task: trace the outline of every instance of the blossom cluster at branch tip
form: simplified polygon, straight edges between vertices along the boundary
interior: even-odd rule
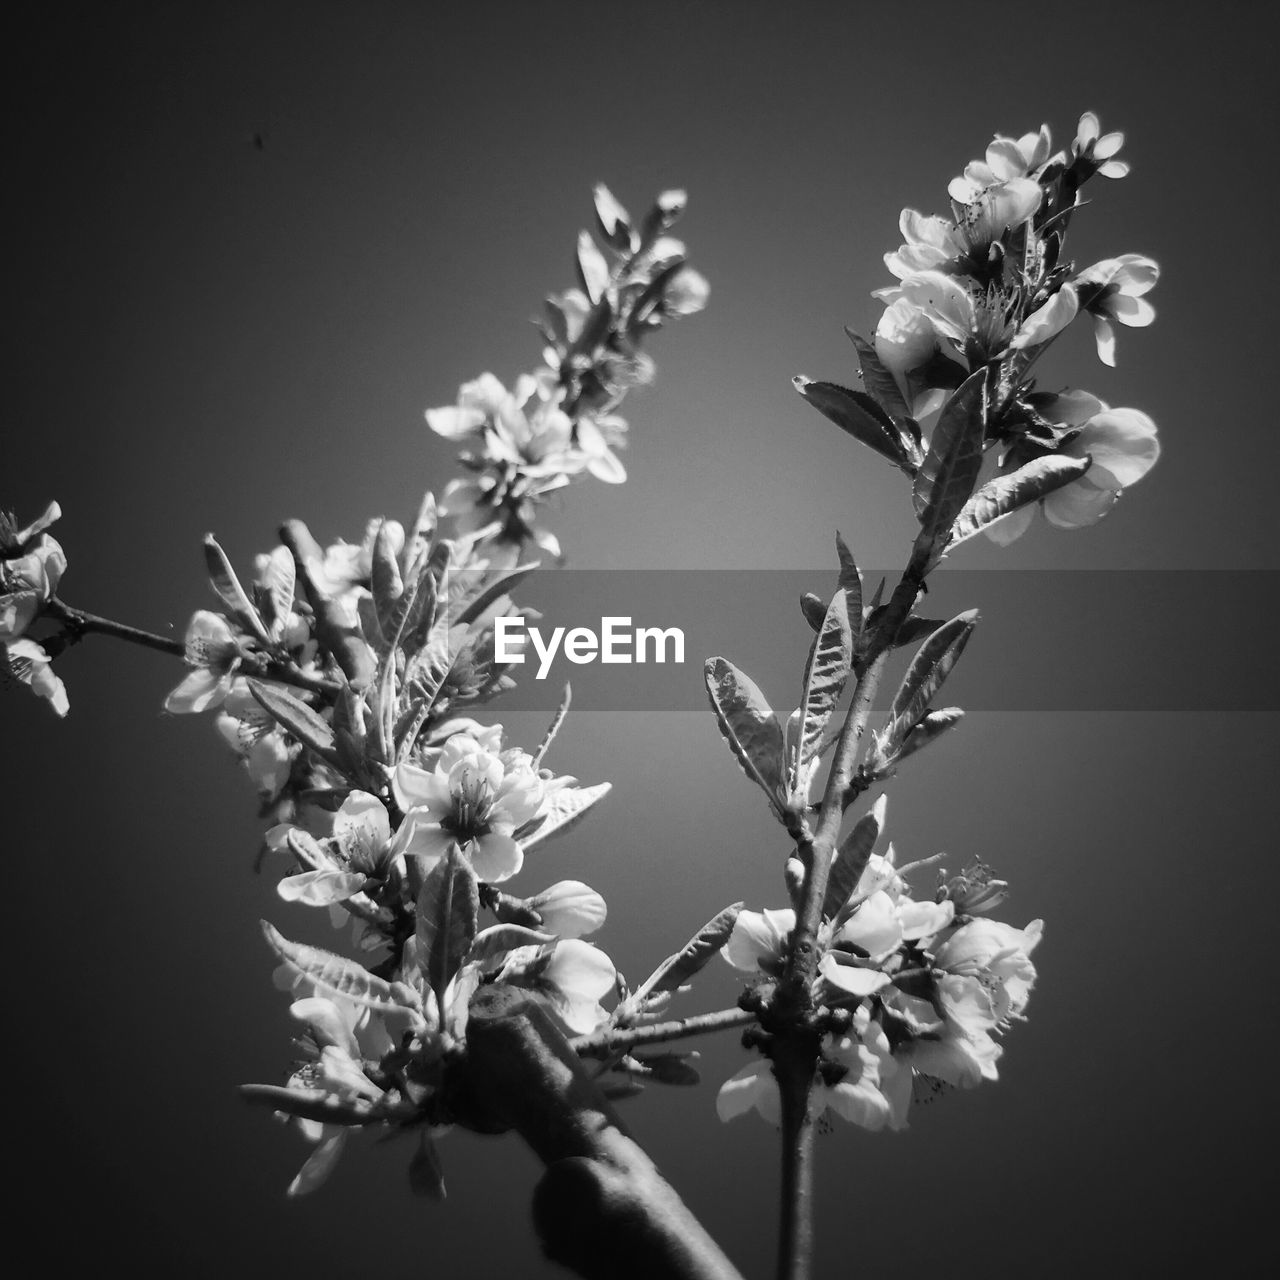
[[[1118,156],[1125,137],[1117,132],[1103,134],[1095,114],[1084,114],[1069,148],[1054,153],[1048,125],[1017,138],[996,135],[982,159],[971,161],[949,185],[950,215],[928,215],[906,208],[899,219],[903,243],[884,260],[897,283],[874,293],[886,305],[875,331],[873,357],[896,386],[900,412],[914,421],[935,412],[975,370],[992,370],[986,445],[1000,454],[1000,474],[1010,474],[1045,457],[1092,458],[1092,466],[1043,499],[990,523],[984,532],[1005,543],[1023,533],[1037,509],[1060,528],[1092,524],[1109,511],[1123,490],[1141,479],[1160,454],[1154,421],[1136,409],[1111,409],[1095,398],[1096,413],[1085,419],[1070,411],[1080,392],[1056,396],[1037,393],[1031,372],[1048,346],[1080,315],[1092,319],[1099,358],[1107,365],[1115,365],[1116,326],[1145,327],[1156,315],[1147,297],[1160,276],[1157,262],[1130,252],[1078,269],[1063,255],[1069,224],[1082,205],[1081,188],[1094,177],[1120,178],[1129,168]]]
[[[848,1011],[850,1017],[824,1037],[814,1080],[816,1117],[828,1113],[870,1129],[906,1127],[912,1097],[942,1087],[970,1087],[995,1078],[1002,1047],[994,1037],[1023,1016],[1037,974],[1030,958],[1044,927],[1037,919],[1021,930],[979,915],[998,904],[1006,886],[979,863],[941,882],[934,901],[914,900],[890,845],[883,855],[872,853],[848,898],[824,917],[818,940],[822,952],[812,993],[819,1008]],[[724,958],[759,984],[776,979],[783,970],[796,920],[794,910],[741,911],[723,951]],[[716,1100],[719,1116],[726,1121],[754,1109],[775,1125],[779,1119],[778,1087],[767,1056],[753,1061],[724,1083]]]

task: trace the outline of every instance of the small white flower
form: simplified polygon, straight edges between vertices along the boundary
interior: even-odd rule
[[[185,637],[185,660],[194,670],[166,697],[165,709],[172,713],[198,713],[220,705],[231,690],[234,675],[240,664],[241,654],[236,638],[226,620],[220,615],[200,609],[191,618]]]

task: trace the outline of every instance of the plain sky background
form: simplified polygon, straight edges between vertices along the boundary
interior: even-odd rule
[[[1275,21],[1265,4],[845,4],[661,3],[638,4],[130,4],[33,7],[7,42],[9,311],[0,499],[26,519],[57,497],[69,602],[173,635],[211,598],[201,576],[200,537],[210,529],[246,568],[284,516],[304,516],[320,538],[357,537],[371,514],[411,517],[423,489],[449,479],[452,451],[427,433],[421,414],[485,368],[508,380],[536,362],[539,299],[571,282],[571,250],[599,179],[636,213],[665,186],[690,190],[684,236],[713,289],[710,308],[657,340],[658,384],[631,399],[627,486],[577,485],[551,521],[577,567],[808,568],[825,591],[836,526],[866,565],[901,564],[914,522],[894,474],[799,402],[790,377],[853,378],[844,325],[873,329],[900,207],[945,210],[945,185],[996,131],[1018,134],[1048,121],[1062,144],[1085,108],[1128,134],[1129,179],[1095,183],[1069,245],[1078,262],[1138,250],[1163,263],[1154,329],[1120,332],[1118,370],[1097,364],[1084,325],[1046,358],[1045,385],[1076,385],[1154,415],[1167,451],[1158,468],[1097,528],[1068,534],[1038,527],[1010,551],[975,545],[957,567],[1251,569],[1256,583],[1225,616],[1185,599],[1166,622],[1203,640],[1179,649],[1179,676],[1235,660],[1237,636],[1268,626],[1275,595]],[[917,1111],[905,1135],[840,1131],[820,1143],[820,1274],[873,1276],[938,1264],[955,1276],[1156,1274],[1189,1262],[1233,1274],[1259,1239],[1274,1117],[1275,717],[1204,713],[978,714],[891,786],[890,832],[903,857],[982,855],[1015,883],[1003,919],[1048,921],[1030,1022],[1010,1033],[1000,1082]],[[415,1201],[404,1183],[411,1147],[355,1142],[326,1189],[300,1204],[282,1196],[305,1145],[234,1096],[236,1083],[284,1077],[290,1028],[255,921],[297,922],[251,865],[258,834],[250,791],[207,724],[159,714],[179,664],[99,639],[60,663],[73,706],[66,724],[17,695],[1,703],[9,918],[11,1176],[21,1181],[14,1228],[50,1275],[107,1265],[144,1276],[395,1275],[553,1275],[533,1254],[527,1204],[537,1168],[515,1139],[445,1138],[448,1203]],[[571,717],[551,763],[616,790],[589,822],[536,857],[518,888],[576,875],[605,892],[613,914],[600,942],[634,981],[727,901],[780,906],[783,841],[718,738],[709,712]],[[755,1119],[719,1126],[713,1092],[743,1060],[731,1037],[703,1044],[704,1085],[627,1104],[637,1135],[751,1279],[770,1273],[776,1136]],[[1052,682],[1110,629],[1106,613],[1089,611],[1005,656]],[[807,634],[790,594],[759,606],[793,615],[792,687],[798,688]],[[735,979],[717,967],[686,1012],[732,1003]],[[521,713],[507,724],[530,747],[542,718]],[[720,649],[747,662],[753,637],[725,633]]]

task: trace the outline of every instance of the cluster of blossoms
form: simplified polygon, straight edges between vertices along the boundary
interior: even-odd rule
[[[1045,458],[1091,459],[1089,469],[985,530],[995,541],[1009,542],[1026,530],[1038,507],[1050,522],[1063,528],[1092,524],[1109,511],[1123,490],[1143,477],[1159,456],[1156,426],[1148,415],[1134,408],[1113,408],[1087,393],[1037,393],[1031,373],[1048,346],[1077,316],[1091,316],[1100,359],[1115,364],[1115,325],[1148,326],[1156,315],[1146,296],[1158,280],[1158,264],[1131,252],[1078,269],[1064,257],[1065,238],[1084,184],[1097,175],[1117,179],[1129,171],[1117,155],[1124,141],[1120,132],[1101,135],[1096,115],[1085,113],[1069,150],[1053,152],[1048,126],[1018,138],[999,136],[950,183],[951,216],[925,215],[908,207],[899,220],[904,243],[884,258],[897,283],[874,294],[886,304],[870,345],[857,338],[865,387],[881,402],[892,448],[879,447],[910,473],[923,459],[918,421],[936,409],[978,369],[990,370],[985,447],[998,452],[1000,472],[1007,475]]]
[[[453,517],[459,531],[515,545],[531,540],[553,557],[561,556],[556,535],[537,525],[537,508],[547,497],[586,472],[608,483],[624,482],[627,473],[617,455],[628,426],[616,411],[629,388],[651,381],[654,367],[640,342],[668,318],[691,314],[704,307],[709,293],[705,279],[686,263],[684,245],[668,233],[685,209],[685,193],[672,190],[661,195],[638,226],[602,184],[595,189],[597,243],[587,231],[580,233],[577,258],[580,287],[547,299],[541,329],[545,342],[542,368],[520,377],[511,392],[490,372],[460,387],[457,404],[427,411],[428,426],[443,437],[471,445],[460,457],[470,476],[450,482],[443,495],[440,512]]]
[[[269,925],[265,935],[281,962],[276,980],[294,995],[303,1059],[282,1090],[259,1086],[316,1146],[291,1189],[298,1194],[320,1184],[354,1124],[400,1124],[423,1135],[450,1123],[444,1079],[464,1053],[468,1000],[483,983],[499,982],[535,991],[568,1034],[588,1034],[616,1019],[601,1002],[626,990],[607,954],[582,939],[605,923],[606,903],[588,884],[566,879],[523,898],[505,892],[531,850],[567,829],[608,793],[608,782],[586,787],[541,765],[562,716],[533,755],[506,743],[501,724],[482,725],[469,714],[514,684],[494,650],[495,620],[521,614],[510,593],[533,567],[519,562],[531,543],[559,556],[556,538],[533,524],[534,504],[581,472],[619,483],[626,476],[614,452],[626,425],[613,412],[628,387],[649,377],[640,340],[670,317],[698,310],[707,288],[667,232],[684,208],[682,193],[663,195],[638,230],[602,186],[595,191],[602,252],[584,231],[577,251],[582,287],[547,303],[545,366],[509,392],[488,373],[461,389],[458,405],[426,414],[431,429],[466,446],[461,458],[473,477],[450,484],[439,502],[428,492],[413,525],[376,517],[360,542],[321,546],[298,520],[281,528],[282,544],[259,558],[246,588],[212,535],[204,544],[209,580],[223,607],[194,613],[184,639],[188,672],[165,700],[170,713],[210,713],[259,792],[267,851],[286,860],[278,892],[284,901],[324,910],[366,962],[290,941]],[[433,1161],[423,1148],[410,1180]]]
[[[812,997],[828,1025],[814,1079],[815,1115],[832,1114],[868,1129],[905,1128],[911,1100],[944,1087],[970,1088],[995,1078],[1002,1048],[993,1037],[1023,1015],[1036,974],[1030,958],[1043,928],[1038,919],[1021,930],[984,917],[1004,898],[1004,882],[993,881],[981,864],[940,883],[934,901],[914,900],[890,844],[883,856],[871,852],[852,892],[829,903],[818,936],[821,954]],[[753,976],[757,985],[778,980],[797,919],[793,909],[740,912],[723,954],[732,966]],[[775,1124],[779,1117],[779,1092],[768,1060],[761,1058],[739,1071],[721,1087],[716,1108],[724,1121],[754,1109]],[[874,843],[884,821],[884,796],[864,821],[860,844]]]
[[[54,501],[33,523],[20,528],[11,514],[0,513],[0,682],[11,678],[29,686],[36,695],[48,701],[59,716],[68,713],[68,699],[63,682],[51,669],[52,654],[27,632],[48,611],[67,563],[62,547],[46,530],[62,515],[58,504]]]

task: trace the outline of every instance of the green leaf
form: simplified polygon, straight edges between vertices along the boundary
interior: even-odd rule
[[[936,630],[915,655],[894,698],[885,727],[886,742],[884,754],[891,762],[906,736],[923,716],[962,653],[978,621],[977,610],[970,610],[959,615]]]
[[[594,202],[598,225],[602,238],[615,249],[626,250],[630,248],[631,240],[631,227],[630,218],[626,210],[616,199],[603,183],[598,183],[593,190]]]
[[[855,438],[910,474],[914,473],[913,463],[903,448],[897,428],[877,402],[864,393],[826,382],[816,382],[801,376],[792,379],[796,390],[822,414]]]
[[[546,753],[552,744],[569,711],[572,699],[572,692],[570,683],[566,682],[560,702],[546,731],[531,761],[531,767],[535,770],[539,768]]]
[[[753,681],[721,656],[706,661],[704,672],[705,682],[721,732],[747,776],[763,789],[779,813],[785,801],[785,746],[783,729],[771,707]]]
[[[853,556],[838,530],[836,534],[836,546],[840,567],[838,585],[845,592],[848,603],[847,610],[855,646],[863,626],[862,577]]]
[[[206,534],[204,541],[205,558],[211,585],[232,613],[245,629],[263,644],[270,645],[272,641],[260,614],[243,589],[227,557],[212,534]]]
[[[459,608],[456,617],[449,619],[452,625],[468,624],[477,620],[486,609],[502,596],[508,594],[536,568],[540,565],[535,561],[483,583],[475,595],[469,598]]]
[[[845,331],[857,351],[863,384],[868,394],[874,398],[890,416],[907,419],[910,412],[894,378],[880,360],[873,345],[846,326]]]
[[[674,991],[694,977],[723,947],[732,933],[737,917],[744,904],[739,902],[724,909],[702,926],[680,951],[666,958],[640,987],[632,998],[636,1003],[650,996]]]
[[[550,790],[544,802],[542,814],[517,832],[515,837],[523,849],[527,850],[553,836],[566,834],[585,816],[586,812],[607,795],[611,789],[611,784],[607,782],[586,787],[564,786]]]
[[[477,931],[479,904],[479,883],[469,861],[454,842],[424,879],[417,898],[415,928],[419,961],[424,968],[429,985],[436,994],[439,1009],[443,1011],[445,989],[470,950]]]
[[[1038,500],[1084,475],[1090,466],[1092,459],[1050,455],[1032,460],[1009,474],[998,475],[987,482],[967,502],[956,518],[948,549],[968,539],[999,518]]]
[[[802,723],[796,767],[800,769],[813,754],[821,740],[828,721],[838,703],[851,668],[853,645],[848,600],[844,589],[837,589],[828,607],[822,626],[811,645],[805,670],[803,699],[801,703]]]
[[[556,935],[512,923],[501,923],[479,931],[475,936],[466,958],[467,963],[482,963],[523,946],[536,945],[546,945],[556,941]]]
[[[312,946],[287,941],[269,922],[260,921],[267,943],[292,972],[314,984],[319,994],[336,995],[381,1012],[402,1011],[406,1007],[393,998],[389,984],[368,971],[356,962]]]
[[[405,588],[385,520],[377,532],[372,552],[371,589],[378,622],[384,636],[394,632],[398,621],[395,617],[395,606],[404,594]]]
[[[309,706],[282,689],[250,678],[247,682],[252,696],[282,727],[328,762],[336,764],[335,739],[331,726]]]
[[[820,630],[826,615],[826,607],[821,598],[813,593],[804,593],[800,600],[801,609],[803,616],[815,633]]]
[[[579,235],[577,250],[577,263],[579,271],[579,279],[592,304],[598,304],[604,296],[608,287],[610,275],[608,264],[588,232],[584,230]]]
[[[935,540],[948,529],[972,494],[982,465],[986,417],[986,368],[971,375],[944,406],[932,438],[929,451],[917,473],[913,487],[913,504],[926,536]]]
[[[634,1053],[623,1060],[622,1068],[645,1079],[652,1079],[658,1083],[679,1086],[692,1086],[700,1083],[700,1075],[688,1059],[697,1056],[697,1051],[684,1052]]]
[[[838,847],[831,866],[823,907],[823,917],[832,920],[852,896],[866,867],[872,850],[881,833],[888,797],[881,795],[868,813],[861,817]]]

